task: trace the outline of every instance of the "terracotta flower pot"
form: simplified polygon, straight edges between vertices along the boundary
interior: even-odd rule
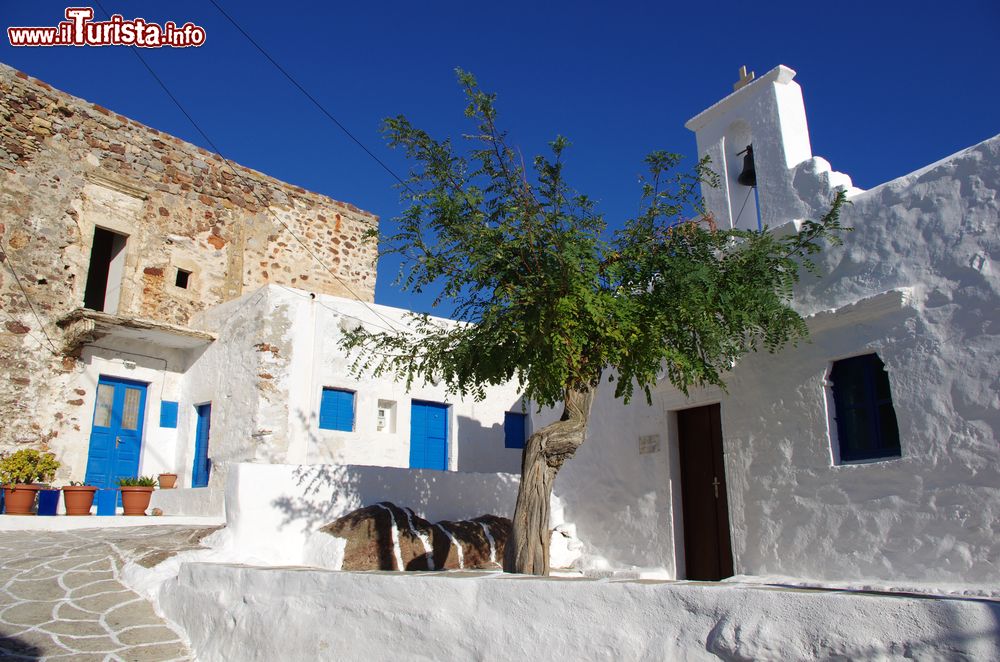
[[[122,503],[125,516],[145,516],[145,511],[148,507],[154,487],[150,486],[121,486]]]
[[[29,484],[18,484],[14,485],[4,485],[5,512],[9,515],[34,515],[33,507],[35,502],[36,495],[41,486]]]
[[[64,486],[62,489],[67,516],[90,516],[97,486]]]
[[[158,482],[161,489],[174,489],[177,479],[177,474],[171,473],[161,473],[158,477]]]

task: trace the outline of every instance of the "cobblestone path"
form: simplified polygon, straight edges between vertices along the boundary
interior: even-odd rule
[[[152,604],[120,582],[120,573],[126,559],[133,559],[149,568],[179,551],[198,548],[200,539],[216,529],[164,526],[62,531],[0,531],[0,660],[105,661],[109,660],[142,661],[190,660],[190,652],[178,632],[155,614]]]

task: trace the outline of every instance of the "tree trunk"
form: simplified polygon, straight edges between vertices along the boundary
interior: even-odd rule
[[[550,498],[555,478],[563,463],[574,455],[578,447],[584,442],[587,423],[597,385],[579,389],[568,389],[564,401],[564,411],[560,420],[545,427],[531,435],[526,442],[522,457],[522,473],[510,536],[506,544],[504,566],[506,572],[540,575],[549,575],[550,511]]]

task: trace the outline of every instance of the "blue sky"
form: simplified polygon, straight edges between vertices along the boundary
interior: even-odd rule
[[[344,125],[401,176],[408,167],[400,155],[384,147],[379,130],[381,118],[402,113],[437,136],[459,135],[466,127],[453,71],[457,66],[476,73],[484,87],[498,93],[501,121],[525,155],[537,154],[556,133],[571,138],[568,173],[576,188],[596,198],[612,226],[636,213],[642,155],[660,148],[695,156],[694,137],[682,123],[729,92],[742,63],[760,75],[780,63],[794,68],[804,93],[814,151],[866,189],[911,171],[1000,132],[1000,4],[996,0],[808,3],[801,2],[603,3],[339,2],[216,0]],[[109,11],[154,22],[194,22],[207,30],[207,43],[200,48],[147,50],[147,60],[227,157],[264,172],[374,212],[388,225],[401,208],[391,177],[305,99],[205,0],[102,0]],[[12,48],[3,37],[0,60],[62,89],[197,144],[205,143],[126,48]],[[2,25],[56,25],[67,4],[45,0],[0,0]],[[381,262],[376,302],[428,311],[432,295],[410,296],[392,287],[397,264]]]

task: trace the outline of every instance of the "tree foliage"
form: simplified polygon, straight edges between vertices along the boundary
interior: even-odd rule
[[[802,267],[813,269],[811,258],[827,240],[837,243],[844,195],[839,192],[823,219],[804,222],[799,232],[779,237],[769,231],[721,230],[701,208],[699,185],[715,183],[707,160],[684,172],[677,154],[657,150],[646,158],[647,175],[641,179],[642,212],[611,235],[593,200],[571,188],[564,174],[568,140],[557,136],[548,155],[534,157],[529,166],[498,127],[495,95],[482,91],[471,74],[457,72],[467,101],[465,113],[475,128],[460,144],[434,138],[401,116],[386,120],[384,130],[389,145],[404,150],[413,165],[402,191],[409,204],[392,234],[381,237],[381,254],[399,254],[404,260],[398,283],[408,292],[440,287],[435,304],[450,300],[462,325],[444,324],[427,315],[415,315],[408,332],[381,332],[359,327],[344,336],[345,348],[359,350],[353,369],[358,373],[390,374],[409,385],[416,379],[445,384],[452,393],[485,397],[484,387],[518,380],[527,399],[545,407],[561,403],[569,390],[591,389],[611,367],[618,375],[615,395],[628,400],[637,386],[649,399],[651,387],[666,373],[671,383],[686,392],[691,386],[723,385],[723,375],[741,355],[762,347],[771,351],[806,336],[806,325],[789,304]]]

